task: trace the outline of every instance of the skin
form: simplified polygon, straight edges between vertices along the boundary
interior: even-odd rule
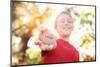
[[[62,39],[66,41],[68,41],[70,35],[73,29],[73,24],[72,17],[69,15],[65,13],[62,13],[59,15],[58,16],[56,19],[55,27],[60,36],[60,39]]]
[[[54,49],[56,45],[56,36],[55,38],[54,33],[53,35],[51,31],[50,33],[50,31],[46,29],[40,28],[40,32],[41,32],[39,36],[39,38],[36,43],[38,46],[39,44],[39,48],[40,47],[42,51],[49,51]]]

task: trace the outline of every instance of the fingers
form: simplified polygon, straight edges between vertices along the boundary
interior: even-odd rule
[[[41,45],[42,43],[42,41],[40,40],[36,40],[35,43],[37,45]]]

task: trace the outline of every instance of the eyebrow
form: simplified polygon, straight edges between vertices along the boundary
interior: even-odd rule
[[[73,19],[67,16],[68,17],[61,17],[60,20],[63,21],[67,20],[69,22],[73,22]]]

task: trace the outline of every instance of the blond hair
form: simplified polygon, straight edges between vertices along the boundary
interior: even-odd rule
[[[67,15],[67,16],[71,18],[69,19],[72,23],[73,22],[73,18],[70,12],[68,11],[62,11],[56,18],[55,25],[55,29],[57,25],[57,23],[56,23],[59,16],[63,14]]]

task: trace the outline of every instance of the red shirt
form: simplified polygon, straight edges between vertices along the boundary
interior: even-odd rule
[[[54,50],[50,51],[44,51],[42,52],[43,60],[43,64],[53,63],[57,63],[70,62],[78,62],[79,60],[79,54],[77,50],[69,43],[61,39],[58,39],[57,42],[57,46]]]

